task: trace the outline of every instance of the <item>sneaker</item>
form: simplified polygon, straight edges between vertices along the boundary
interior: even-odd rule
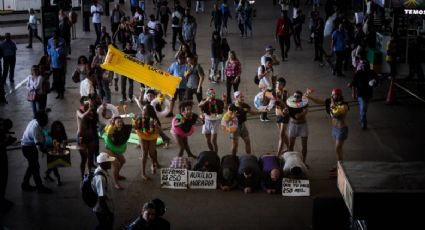
[[[266,117],[267,118],[261,120],[264,122],[270,122],[270,119]]]
[[[25,191],[31,192],[36,191],[36,187],[34,186],[28,185],[30,184],[23,184],[25,183],[21,184],[21,188],[24,192]]]

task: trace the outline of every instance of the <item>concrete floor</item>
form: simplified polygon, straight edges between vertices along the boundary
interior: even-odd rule
[[[126,154],[127,162],[122,171],[127,178],[122,184],[126,190],[112,192],[115,205],[115,229],[120,229],[137,216],[143,203],[157,197],[165,201],[167,208],[165,218],[169,220],[173,229],[310,229],[312,217],[312,200],[319,196],[339,196],[335,179],[328,179],[328,169],[336,162],[330,130],[330,121],[322,107],[313,107],[308,116],[310,133],[307,162],[310,166],[311,184],[311,197],[283,197],[279,195],[268,195],[262,192],[246,195],[240,191],[224,192],[219,191],[187,190],[183,191],[160,189],[158,174],[153,176],[153,180],[145,182],[140,179],[140,169],[139,152],[134,145],[130,145]],[[370,130],[362,131],[358,122],[358,107],[352,103],[347,119],[350,131],[344,150],[346,160],[385,161],[425,161],[425,152],[423,146],[425,122],[421,118],[425,117],[424,105],[410,98],[400,99],[396,106],[386,106],[382,100],[385,96],[388,87],[385,83],[376,89],[375,94],[376,101],[371,103],[368,115]],[[78,152],[72,152],[72,168],[59,169],[65,185],[57,188],[54,183],[46,183],[55,192],[50,195],[22,192],[20,186],[27,164],[20,150],[9,151],[9,181],[6,197],[16,203],[10,212],[1,218],[1,223],[11,229],[93,229],[98,222],[90,209],[85,206],[80,197],[79,186],[80,181],[79,170],[80,158]],[[230,20],[228,38],[231,49],[235,50],[243,66],[242,82],[240,89],[246,96],[246,101],[251,104],[254,96],[258,91],[252,80],[265,46],[270,44],[277,48],[278,44],[274,40],[275,21],[279,13],[279,8],[272,6],[271,1],[256,1],[258,15],[253,22],[254,34],[253,38],[240,38],[235,20]],[[288,91],[303,90],[308,87],[315,89],[317,97],[327,97],[333,87],[343,88],[345,99],[352,100],[346,85],[351,79],[352,73],[347,73],[345,78],[333,77],[328,67],[320,67],[318,63],[313,61],[313,45],[307,43],[308,31],[303,32],[303,50],[291,49],[288,60],[275,68],[278,75],[286,78]],[[76,130],[74,111],[78,108],[79,86],[68,79],[65,100],[57,100],[54,93],[49,95],[48,105],[53,111],[49,114],[51,122],[58,119],[64,122],[69,137],[74,137]],[[259,156],[265,153],[276,152],[278,139],[274,115],[270,123],[261,123],[257,116],[251,116],[247,123],[250,134],[254,154]],[[20,87],[8,96],[9,104],[0,107],[0,117],[9,117],[14,121],[16,136],[20,138],[25,127],[32,116],[30,105],[25,99],[26,87]],[[210,65],[210,40],[212,28],[208,27],[210,18],[211,1],[206,1],[206,13],[195,14],[198,24],[197,46],[201,65],[208,71]],[[30,66],[37,62],[42,52],[41,44],[36,43],[32,50],[25,49],[25,44],[18,45],[18,59],[16,69],[16,81],[18,85],[30,72]],[[94,41],[94,32],[83,33],[79,24],[77,38],[72,43],[73,53],[69,62],[68,76],[70,75],[79,55],[86,55],[88,45]],[[207,148],[199,126],[189,141],[192,149],[196,154]],[[159,161],[163,165],[167,165],[171,158],[177,154],[177,146],[173,142],[169,149],[158,148]],[[230,153],[230,142],[226,134],[220,133],[218,140],[220,156]],[[171,34],[168,30],[168,44],[164,50],[166,56],[163,64],[159,68],[166,69],[172,61]],[[224,84],[211,84],[205,80],[204,89],[212,87],[220,94],[226,90]],[[113,91],[113,103],[119,104],[120,93]],[[45,172],[46,166],[45,158],[41,158],[41,172]],[[136,105],[130,104],[130,111],[137,111]],[[162,126],[169,127],[171,123],[165,119]],[[238,154],[244,154],[243,144],[239,149]],[[304,13],[310,11],[307,6],[303,6]],[[104,18],[104,22],[108,24],[109,18]],[[148,13],[152,13],[152,8],[148,7]],[[295,150],[300,150],[299,142]],[[129,13],[127,1],[125,8]]]

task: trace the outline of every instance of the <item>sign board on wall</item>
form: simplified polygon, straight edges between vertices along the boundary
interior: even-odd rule
[[[188,170],[184,169],[183,169],[161,168],[161,188],[176,189],[187,189],[187,171]]]
[[[189,188],[194,189],[216,189],[217,185],[217,173],[215,172],[210,172],[192,171],[188,171],[188,184]]]
[[[310,196],[310,185],[309,180],[299,180],[295,179],[283,178],[282,185],[282,195],[285,196]]]

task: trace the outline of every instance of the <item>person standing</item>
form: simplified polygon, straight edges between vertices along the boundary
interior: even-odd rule
[[[113,211],[114,211],[113,201],[112,200],[109,187],[109,177],[108,170],[111,169],[111,162],[115,161],[115,157],[110,157],[107,153],[103,152],[97,156],[96,160],[99,166],[96,169],[91,184],[92,189],[96,193],[98,198],[95,206],[93,210],[97,218],[99,223],[96,229],[109,230],[113,230],[114,215]]]
[[[281,17],[279,17],[276,23],[276,28],[275,32],[276,40],[278,40],[280,47],[282,59],[283,62],[288,56],[288,52],[290,48],[290,38],[292,31],[291,24],[290,20],[287,15],[287,12],[283,11],[281,13]]]
[[[165,38],[166,36],[167,38],[167,30],[170,17],[170,16],[172,13],[169,7],[168,6],[168,2],[166,1],[162,1],[161,4],[160,8],[158,9],[159,13],[159,16],[160,22],[162,26]]]
[[[121,21],[121,18],[125,16],[125,13],[120,9],[120,5],[118,4],[116,4],[113,9],[110,17],[111,25],[111,31],[113,43],[115,43],[116,39],[116,36],[119,25]],[[118,40],[121,41],[121,37],[119,33],[118,34]]]
[[[5,196],[7,187],[8,175],[9,166],[8,164],[7,147],[13,144],[17,139],[11,135],[10,129],[14,126],[12,120],[5,118],[0,118],[0,213],[7,213],[14,204],[12,201],[6,199]]]
[[[109,71],[103,69],[99,66],[104,62],[105,57],[105,53],[103,47],[99,45],[96,48],[96,55],[93,59],[91,66],[92,70],[93,69],[96,74],[97,80],[97,86],[98,94],[104,102],[109,103],[111,102],[111,92],[109,84],[111,80],[109,76]]]
[[[176,43],[177,35],[180,42],[181,43],[183,43],[182,30],[183,14],[179,11],[177,7],[174,7],[174,10],[171,17],[172,17],[171,25],[172,29],[172,45],[173,51],[176,51],[175,47]]]
[[[220,120],[221,120],[224,108],[224,103],[221,99],[216,99],[216,94],[214,89],[210,88],[207,92],[207,98],[201,101],[198,106],[201,108],[205,122],[202,128],[202,132],[205,136],[208,146],[208,148],[218,154],[217,136],[217,132],[218,134]]]
[[[275,107],[276,121],[279,131],[279,138],[277,154],[278,156],[282,155],[285,151],[283,150],[285,144],[288,148],[289,146],[289,142],[287,134],[287,126],[289,122],[289,112],[286,103],[287,98],[288,100],[288,92],[285,88],[286,84],[286,80],[282,77],[278,79],[277,78],[276,90],[274,95],[276,100]]]
[[[209,80],[215,83],[219,81],[220,75],[216,80],[215,76],[217,75],[218,65],[221,58],[221,38],[218,31],[214,31],[212,34],[211,43],[211,67],[209,76]]]
[[[63,99],[64,97],[65,76],[63,70],[64,72],[65,62],[65,49],[60,46],[59,44],[59,40],[56,36],[53,41],[53,46],[48,49],[48,53],[51,61],[51,64],[53,76],[53,88],[57,91],[58,95],[57,95],[56,99]]]
[[[203,69],[197,61],[197,58],[193,56],[188,56],[187,59],[187,69],[184,76],[187,80],[185,98],[187,100],[193,100],[193,94],[195,94],[198,102],[202,101],[202,84],[204,80],[205,75]]]
[[[101,29],[101,16],[104,14],[102,4],[101,6],[98,2],[98,0],[93,0],[93,4],[90,9],[91,14],[92,18],[92,22],[96,33],[96,44],[100,41]]]
[[[121,93],[122,97],[121,101],[122,103],[126,102],[127,99],[126,94],[126,86],[127,80],[129,85],[128,90],[128,97],[130,100],[130,102],[133,102],[133,79],[129,78],[125,76],[121,76]],[[136,55],[137,51],[133,50],[133,46],[132,43],[128,42],[126,44],[126,48],[122,51],[126,54],[132,57],[136,57]]]
[[[189,47],[192,54],[196,55],[196,42],[195,40],[197,32],[197,25],[194,17],[192,16],[186,16],[185,21],[183,24],[182,31],[183,40]]]
[[[38,30],[37,25],[38,21],[40,21],[35,14],[34,10],[31,7],[30,12],[30,14],[28,23],[29,37],[29,41],[28,46],[25,47],[28,48],[32,48],[32,43],[33,37],[37,38],[41,43],[42,41],[41,37],[38,36]]]
[[[71,54],[71,23],[67,15],[64,14],[64,16],[62,20],[60,21],[59,25],[60,37],[62,37],[65,41],[66,46],[68,51],[67,54]]]
[[[26,87],[29,92],[27,93],[34,93],[35,95],[30,102],[31,102],[33,114],[35,116],[38,111],[43,111],[40,107],[40,97],[39,97],[41,89],[42,83],[42,77],[41,77],[39,72],[39,68],[37,65],[33,65],[31,70],[31,74],[27,78],[27,83]]]
[[[167,72],[174,76],[176,76],[182,78],[171,101],[170,109],[170,113],[169,116],[173,116],[173,114],[175,103],[178,99],[180,103],[183,101],[184,96],[186,88],[186,79],[184,78],[184,74],[186,71],[187,66],[186,63],[186,59],[184,55],[179,55],[176,62],[172,63],[168,69]]]
[[[211,15],[210,28],[212,24],[213,22],[214,24],[214,31],[221,33],[222,15],[221,11],[218,7],[217,3],[216,2],[213,6],[213,12],[212,10]]]
[[[297,137],[301,137],[302,150],[303,160],[304,164],[306,162],[307,152],[308,130],[308,126],[306,116],[308,112],[308,100],[303,97],[303,93],[300,91],[296,91],[293,95],[287,99],[287,103],[290,119],[288,127],[289,145],[289,151],[294,151],[295,142]]]
[[[5,40],[0,44],[0,46],[3,51],[3,73],[2,77],[3,77],[2,83],[5,84],[6,80],[9,73],[9,79],[10,83],[14,83],[14,76],[16,60],[16,55],[17,47],[14,41],[11,40],[11,34],[6,32],[5,36]]]
[[[47,125],[48,121],[48,116],[44,111],[40,111],[35,114],[35,118],[29,122],[23,134],[21,141],[22,151],[24,156],[28,162],[28,166],[25,173],[21,187],[23,191],[36,191],[36,190],[40,193],[51,193],[52,190],[44,186],[41,179],[40,174],[40,165],[38,160],[39,156],[38,155],[39,151],[43,152],[43,154],[46,154],[46,150],[43,146],[44,142],[44,137],[42,132],[43,128]],[[36,187],[30,185],[30,178],[33,177]]]
[[[233,86],[233,91],[237,93],[239,85],[240,84],[241,70],[241,64],[236,55],[235,51],[231,50],[233,51],[229,51],[228,58],[225,68],[224,72],[226,77],[226,94],[227,104],[228,104],[232,103],[231,96],[231,89]]]
[[[336,56],[336,62],[335,67],[333,70],[333,75],[337,75],[339,77],[343,77],[342,70],[342,65],[345,58],[346,46],[346,39],[344,27],[343,23],[338,24],[338,29],[333,32],[331,38],[332,38],[331,43],[331,49],[332,47],[331,53],[334,52]]]

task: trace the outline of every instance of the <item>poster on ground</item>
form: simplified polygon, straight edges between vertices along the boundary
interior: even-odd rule
[[[285,196],[310,196],[310,185],[309,180],[299,180],[295,179],[283,178],[282,185],[282,195]]]
[[[161,188],[174,189],[187,189],[187,178],[188,180],[187,174],[188,170],[184,169],[183,169],[161,168]]]
[[[191,189],[216,189],[217,185],[217,173],[215,172],[210,172],[192,171],[188,171],[188,187]]]

